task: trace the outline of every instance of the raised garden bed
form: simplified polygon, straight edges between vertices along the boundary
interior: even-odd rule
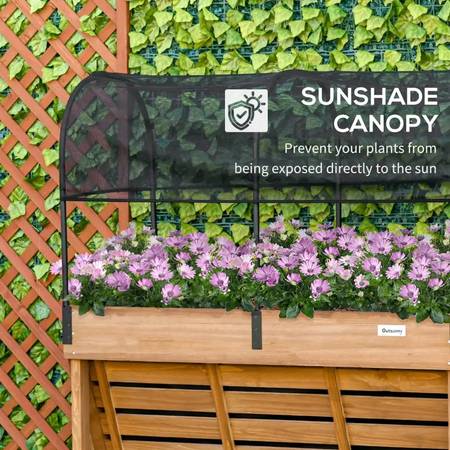
[[[448,400],[449,326],[425,321],[418,324],[414,319],[402,320],[390,313],[336,312],[318,312],[314,318],[279,319],[277,311],[262,311],[262,350],[252,350],[251,314],[237,310],[130,308],[108,308],[104,317],[88,313],[81,316],[73,310],[73,341],[64,348],[66,357],[72,360],[73,436],[74,450],[88,450],[92,436],[95,449],[158,450],[204,450],[233,449],[244,450],[294,448],[372,448],[449,449],[448,419],[450,406]]]

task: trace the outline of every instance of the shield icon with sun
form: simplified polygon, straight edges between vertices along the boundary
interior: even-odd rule
[[[254,106],[242,100],[240,100],[235,102],[228,105],[228,116],[230,121],[235,128],[242,130],[249,126],[252,121],[254,117]]]

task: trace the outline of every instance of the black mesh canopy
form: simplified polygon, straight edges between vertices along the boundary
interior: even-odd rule
[[[148,76],[96,73],[81,82],[72,95],[65,113],[61,134],[61,192],[63,200],[88,200],[227,201],[286,202],[335,201],[338,189],[341,201],[363,201],[442,200],[450,196],[450,93],[448,72],[383,73],[315,72],[289,71],[275,74],[196,76]],[[305,104],[304,87],[311,94],[321,91],[326,102],[331,90],[361,88],[360,92],[391,93],[395,88],[406,98],[408,88],[415,88],[415,93],[427,86],[437,88],[437,104],[383,105],[380,100],[367,105],[348,104],[342,97],[340,102]],[[359,100],[353,91],[353,103]]]

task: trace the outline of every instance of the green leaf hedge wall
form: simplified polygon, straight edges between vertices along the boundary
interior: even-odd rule
[[[286,0],[272,1],[238,0],[179,0],[167,1],[130,0],[131,19],[129,68],[132,73],[149,74],[190,75],[271,72],[293,69],[329,71],[337,70],[354,71],[371,71],[450,70],[450,0],[384,0]],[[180,204],[176,205],[161,205],[170,214],[160,228],[163,233],[174,229],[176,223],[185,231],[191,231],[194,225],[199,226],[213,237],[229,229],[234,239],[239,241],[248,237],[250,230],[251,209],[249,205],[238,204],[232,205]],[[377,204],[363,204],[343,205],[343,215],[346,221],[363,229],[404,226],[415,227],[417,231],[423,230],[426,221],[441,222],[450,215],[450,205],[441,203],[411,205]],[[333,206],[325,204],[311,205],[283,205],[270,204],[261,206],[261,215],[264,222],[281,213],[288,218],[300,216],[306,225],[315,227],[318,223],[333,220]],[[132,206],[132,217],[143,221],[148,214],[146,205]]]

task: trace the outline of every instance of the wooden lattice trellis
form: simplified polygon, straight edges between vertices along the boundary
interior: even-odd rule
[[[8,131],[8,136],[4,138],[0,154],[0,164],[8,176],[0,191],[0,209],[7,211],[11,203],[11,194],[19,187],[27,197],[25,213],[10,221],[0,235],[0,251],[7,263],[7,269],[0,278],[0,295],[3,302],[8,305],[6,316],[0,322],[0,339],[6,352],[0,367],[0,385],[7,394],[0,410],[0,441],[7,442],[6,450],[28,447],[37,449],[30,440],[37,428],[47,438],[47,449],[67,449],[70,441],[71,429],[70,420],[56,432],[48,421],[49,416],[58,410],[66,417],[70,418],[70,382],[66,379],[57,387],[47,375],[57,366],[68,372],[69,366],[62,353],[60,345],[49,336],[48,331],[60,317],[60,304],[49,288],[55,277],[38,280],[32,266],[37,253],[49,264],[60,258],[48,241],[60,230],[60,219],[56,208],[46,209],[45,200],[57,189],[59,176],[57,166],[44,164],[43,150],[54,147],[59,138],[59,125],[49,113],[49,108],[57,98],[64,105],[69,97],[68,86],[87,75],[86,66],[93,57],[99,56],[106,64],[108,71],[127,72],[128,48],[128,7],[125,0],[117,0],[115,7],[106,0],[91,0],[74,5],[66,0],[50,0],[36,12],[31,12],[30,4],[25,0],[9,0],[0,10],[0,34],[9,42],[6,51],[0,55],[0,77],[8,86],[8,93],[0,98],[0,121]],[[113,233],[105,221],[118,211],[119,225],[124,226],[128,220],[127,206],[110,204],[97,211],[84,204],[70,204],[69,214],[76,208],[90,223],[79,233],[69,232],[70,254],[87,250],[86,244],[98,233],[108,237]],[[82,17],[91,14],[97,7],[101,12],[106,23],[97,35],[81,33],[85,47],[78,53],[70,52],[67,43],[80,30]],[[57,36],[47,41],[45,50],[37,58],[28,46],[33,38],[55,14],[66,21],[63,31]],[[68,64],[68,70],[57,79],[46,83],[48,90],[39,98],[33,95],[32,84],[43,77],[43,69],[49,65],[56,56]],[[38,120],[48,131],[48,136],[38,145],[31,144],[28,132]],[[25,179],[38,164],[47,174],[44,185],[37,189]],[[48,316],[39,322],[30,312],[30,308],[37,299],[42,299],[50,309]],[[20,78],[11,77],[9,67],[18,56],[29,69]],[[30,355],[30,351],[38,342],[48,350],[48,356],[38,365]],[[30,401],[30,393],[39,385],[47,394],[48,399],[37,407]],[[10,285],[20,276],[29,289],[21,299],[14,295]],[[15,164],[10,154],[19,143],[29,153],[22,165]],[[10,243],[20,231],[30,240],[23,252],[17,252]],[[11,372],[19,362],[29,374],[20,384],[11,377]],[[16,341],[11,330],[19,320],[27,330],[27,338]],[[9,113],[18,100],[25,104],[26,114],[19,121]],[[29,417],[23,426],[17,427],[11,415],[17,408]],[[41,211],[46,219],[40,232],[33,226],[32,216]],[[11,26],[17,16],[27,24],[20,33],[15,33]],[[115,36],[117,50],[112,52],[105,42]]]

